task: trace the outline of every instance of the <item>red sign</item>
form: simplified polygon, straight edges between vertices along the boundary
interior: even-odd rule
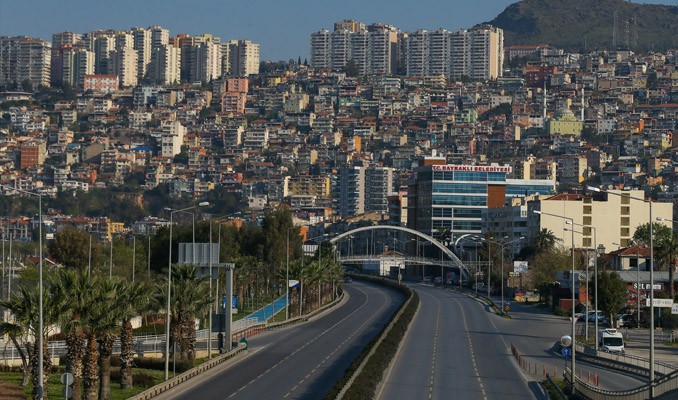
[[[493,166],[471,165],[432,165],[434,171],[457,171],[480,172],[498,172],[509,173],[513,170],[511,166]]]

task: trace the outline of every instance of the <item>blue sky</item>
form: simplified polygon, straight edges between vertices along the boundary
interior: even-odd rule
[[[301,56],[302,60],[308,57],[310,34],[324,27],[331,30],[335,21],[355,19],[365,23],[380,22],[391,24],[405,31],[442,28],[453,30],[470,27],[478,23],[491,20],[515,0],[452,1],[448,0],[286,0],[249,0],[245,1],[221,0],[186,1],[168,0],[118,0],[105,2],[100,0],[0,0],[0,35],[23,35],[51,40],[51,33],[65,31],[84,32],[97,29],[127,29],[134,26],[160,25],[170,30],[171,35],[182,33],[192,34],[211,33],[223,40],[246,39],[261,44],[261,60],[285,60]],[[655,0],[646,2],[676,5],[678,0]]]

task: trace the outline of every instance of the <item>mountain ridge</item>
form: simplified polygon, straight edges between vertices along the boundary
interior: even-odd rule
[[[509,6],[494,19],[485,23],[501,28],[504,32],[505,46],[537,44],[545,43],[570,51],[584,51],[622,49],[641,51],[655,50],[664,51],[670,48],[678,48],[678,6],[631,3],[621,0],[523,0]]]

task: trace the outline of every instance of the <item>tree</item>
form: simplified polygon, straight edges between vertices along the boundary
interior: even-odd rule
[[[120,314],[122,319],[120,338],[121,344],[120,362],[121,382],[121,389],[131,389],[133,385],[132,369],[134,354],[133,343],[133,331],[131,319],[143,313],[149,309],[152,297],[151,291],[151,287],[145,283],[137,281],[133,283],[125,282],[121,285],[121,292],[119,293],[121,310]]]
[[[43,332],[39,332],[39,294],[37,286],[33,285],[30,286],[22,285],[11,295],[9,300],[0,303],[4,307],[8,309],[14,317],[17,331],[23,330],[30,333],[33,337],[33,343],[27,342],[26,344],[29,362],[31,381],[33,385],[32,397],[38,396],[39,380],[39,373],[41,366],[43,370],[43,379],[42,386],[45,393],[47,392],[47,382],[52,364],[47,345],[46,334],[48,328],[54,321],[53,317],[54,313],[50,307],[50,298],[43,299]],[[40,334],[43,335],[43,348],[39,350],[39,341],[36,339]],[[43,351],[43,362],[42,366],[39,365],[39,351]]]
[[[541,301],[547,298],[551,294],[551,289],[557,285],[556,278],[556,272],[570,269],[571,265],[571,257],[568,251],[564,249],[554,248],[549,251],[543,251],[536,254],[531,263],[532,265],[528,272],[528,278],[532,283],[533,287],[537,289]]]
[[[655,258],[659,265],[659,270],[668,270],[669,274],[670,290],[669,294],[671,298],[675,297],[674,279],[675,263],[678,256],[678,240],[671,228],[663,224],[653,222],[653,245]],[[649,240],[650,236],[649,231],[649,223],[645,223],[637,227],[633,237],[636,242],[645,246],[649,246]]]
[[[92,281],[85,270],[61,269],[56,273],[49,276],[48,283],[55,294],[53,298],[61,300],[55,303],[58,311],[59,321],[66,338],[67,351],[66,358],[66,371],[73,373],[73,398],[78,399],[82,398],[82,390],[85,349],[86,348],[85,319],[94,300],[91,296],[93,292]]]
[[[344,67],[344,71],[348,77],[356,77],[359,75],[359,71],[355,62],[352,58],[346,62],[346,63]]]
[[[627,285],[619,276],[615,271],[600,271],[598,275],[598,305],[601,311],[610,316],[610,321],[613,321],[614,316],[625,307],[626,301],[626,295]]]
[[[68,267],[74,268],[80,271],[86,271],[88,266],[90,257],[89,246],[90,236],[85,232],[75,228],[69,227],[56,233],[54,240],[48,242],[48,249],[50,256],[58,262]],[[97,241],[92,241],[92,249],[93,259],[97,259],[99,255],[99,246]]]

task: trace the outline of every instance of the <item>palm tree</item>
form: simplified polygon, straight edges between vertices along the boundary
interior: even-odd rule
[[[541,252],[553,250],[557,241],[559,240],[552,231],[546,228],[542,228],[536,235],[532,237],[532,245],[536,250],[537,252]]]
[[[133,385],[132,367],[134,355],[133,344],[133,330],[131,320],[134,317],[143,313],[148,310],[151,302],[150,286],[145,283],[138,281],[134,283],[124,282],[121,288],[120,298],[122,325],[120,336],[121,344],[120,364],[121,374],[121,389],[131,389]]]
[[[21,386],[26,386],[30,378],[30,372],[27,355],[23,348],[23,343],[26,339],[27,335],[27,330],[22,325],[6,322],[2,322],[0,325],[0,335],[4,336],[7,335],[14,345],[21,359],[22,364],[21,368],[23,375]],[[5,302],[0,302],[0,305],[4,306]]]
[[[119,293],[123,292],[123,285],[120,279],[100,279],[97,301],[103,309],[108,311],[101,314],[97,322],[97,339],[99,343],[99,372],[100,376],[99,391],[99,400],[110,400],[110,365],[113,345],[117,338],[115,331],[118,327],[124,308],[120,302]]]
[[[655,246],[657,254],[656,255],[658,262],[662,269],[667,269],[669,274],[669,284],[670,298],[675,299],[674,276],[675,265],[678,255],[678,240],[672,232],[671,234],[663,238],[656,243]]]
[[[78,399],[82,398],[83,365],[86,343],[87,342],[83,320],[88,313],[92,303],[92,282],[85,272],[72,269],[61,269],[55,274],[50,276],[50,284],[55,294],[52,298],[60,300],[54,303],[58,310],[59,321],[63,331],[66,335],[67,352],[66,357],[66,371],[73,373],[73,398]]]
[[[191,265],[177,265],[172,270],[172,293],[171,316],[171,340],[179,345],[181,357],[181,359],[188,359],[192,361],[195,359],[195,346],[196,338],[195,321],[196,315],[200,315],[206,311],[210,303],[209,290],[207,279],[197,279],[195,267]],[[161,297],[167,295],[163,291]]]
[[[39,293],[37,287],[29,288],[25,286],[20,286],[17,292],[13,293],[9,300],[2,302],[2,305],[8,309],[14,315],[17,332],[22,329],[32,334],[35,339],[41,334],[43,335],[43,349],[38,349],[39,341],[34,339],[34,343],[26,343],[33,388],[32,393],[34,397],[38,395],[39,381],[39,351],[43,351],[43,380],[42,384],[45,395],[47,391],[47,383],[51,366],[51,362],[45,337],[45,331],[41,332],[38,331],[39,321]],[[43,304],[43,326],[48,327],[53,322],[52,317],[54,313],[49,306],[49,297]],[[48,294],[48,291],[43,291]]]
[[[107,399],[110,395],[110,355],[114,339],[113,330],[120,319],[119,310],[115,307],[118,300],[117,292],[119,284],[105,277],[92,276],[91,280],[92,290],[92,298],[97,300],[91,303],[84,320],[87,344],[84,360],[83,380],[84,386],[84,396],[86,400]]]

